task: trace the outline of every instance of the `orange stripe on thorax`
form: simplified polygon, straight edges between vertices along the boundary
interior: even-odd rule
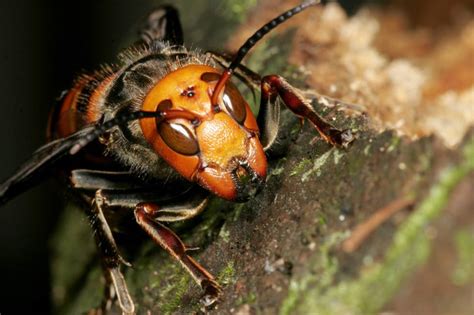
[[[52,124],[55,124],[53,137],[58,138],[65,137],[73,133],[77,130],[77,125],[76,112],[77,102],[82,90],[82,86],[76,86],[68,92],[60,106],[59,113],[56,117],[56,121],[53,121]]]
[[[89,85],[97,79],[91,77],[78,81],[74,86],[66,95],[56,111],[59,111],[56,115],[53,110],[50,120],[50,124],[48,137],[51,139],[66,137],[87,125],[95,122],[100,119],[102,112],[103,100],[106,92],[115,79],[116,74],[112,74],[103,78],[92,91],[84,92],[93,88]],[[85,106],[81,103],[81,110],[78,112],[78,105],[79,101],[86,102]]]
[[[104,95],[116,77],[116,74],[111,74],[103,79],[99,85],[95,89],[90,96],[87,108],[85,119],[85,123],[88,124],[93,123],[97,121],[101,118],[102,114],[102,107],[103,103]]]

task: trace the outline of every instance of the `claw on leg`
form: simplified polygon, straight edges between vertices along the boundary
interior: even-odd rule
[[[130,315],[134,314],[135,306],[132,299],[130,295],[124,278],[118,267],[116,268],[109,269],[110,275],[115,288],[116,292],[117,299],[121,308],[123,315]]]
[[[206,307],[211,307],[217,303],[222,293],[222,290],[220,286],[215,281],[203,280],[200,285],[202,288],[204,292],[203,296],[201,299],[202,304]]]

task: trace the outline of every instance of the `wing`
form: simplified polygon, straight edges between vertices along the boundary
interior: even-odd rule
[[[66,157],[75,154],[70,150],[82,139],[93,133],[96,128],[94,125],[83,129],[65,138],[59,139],[49,143],[39,148],[13,175],[0,185],[0,205],[5,204],[6,202],[30,188],[36,184],[46,175],[50,172],[55,165]]]
[[[145,23],[140,32],[140,36],[143,42],[149,44],[157,40],[169,42],[172,45],[183,45],[183,33],[178,11],[172,5],[164,5],[152,11],[148,16]]]

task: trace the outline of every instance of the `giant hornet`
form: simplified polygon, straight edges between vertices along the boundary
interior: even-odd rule
[[[211,194],[228,200],[243,202],[254,196],[264,185],[267,173],[266,152],[274,145],[279,129],[280,101],[302,120],[308,119],[326,142],[339,147],[346,147],[354,138],[349,130],[339,130],[320,117],[299,91],[279,75],[269,75],[262,77],[241,64],[242,59],[257,42],[275,27],[319,1],[310,0],[290,9],[264,25],[247,40],[232,58],[223,55],[187,50],[183,45],[183,35],[178,13],[172,6],[162,6],[149,15],[138,41],[120,55],[121,66],[105,66],[92,74],[80,76],[51,113],[48,126],[48,143],[37,150],[28,161],[0,186],[0,206],[31,187],[47,175],[56,172],[63,174],[72,190],[83,204],[93,229],[103,266],[108,292],[104,299],[103,308],[107,310],[115,298],[124,314],[135,313],[135,306],[121,271],[121,264],[130,265],[120,255],[114,236],[115,227],[109,225],[112,208],[131,210],[138,225],[159,245],[180,263],[203,290],[206,304],[211,305],[217,301],[222,291],[214,277],[188,254],[188,249],[176,234],[163,223],[191,219],[205,209]],[[196,184],[174,200],[160,201],[160,183],[179,177]],[[246,85],[261,90],[260,112],[255,116],[235,85],[229,80],[233,74]]]

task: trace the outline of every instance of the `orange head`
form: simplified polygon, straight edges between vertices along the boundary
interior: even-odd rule
[[[245,200],[261,187],[266,177],[267,165],[265,154],[258,138],[258,126],[250,108],[234,85],[228,81],[220,96],[218,104],[213,106],[211,100],[215,86],[220,77],[218,70],[207,65],[188,65],[167,74],[146,95],[142,110],[147,111],[173,111],[176,115],[170,115],[166,118],[145,118],[140,121],[141,128],[146,139],[160,156],[179,173],[190,181],[194,181],[220,197],[231,200]]]

